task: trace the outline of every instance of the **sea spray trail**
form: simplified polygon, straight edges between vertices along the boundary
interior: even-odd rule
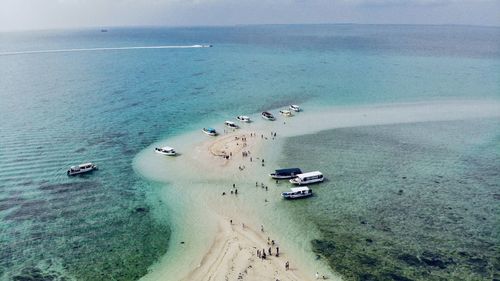
[[[170,46],[145,46],[123,47],[113,47],[91,48],[64,49],[46,50],[22,51],[4,52],[0,52],[0,56],[16,55],[33,54],[53,53],[72,52],[79,52],[102,51],[126,50],[154,49],[178,49],[201,48],[208,48],[212,45],[172,45]]]

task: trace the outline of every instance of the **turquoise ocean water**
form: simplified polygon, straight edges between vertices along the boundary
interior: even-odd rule
[[[0,53],[40,50],[171,45],[213,44],[214,48],[157,49],[57,52],[0,56],[0,280],[136,280],[146,273],[148,267],[167,251],[171,229],[167,207],[154,196],[159,186],[136,175],[131,166],[132,158],[145,147],[158,140],[202,127],[203,121],[244,112],[251,113],[292,103],[319,105],[359,105],[437,100],[500,99],[500,28],[455,26],[340,25],[273,25],[202,28],[117,28],[105,33],[95,30],[0,33]],[[295,151],[298,145],[313,144],[304,153],[317,156],[332,180],[325,184],[337,192],[319,191],[321,196],[294,205],[290,212],[307,212],[325,236],[311,242],[319,256],[331,262],[333,268],[352,280],[489,280],[498,277],[499,211],[499,119],[461,122],[438,122],[335,130],[288,140],[284,150]],[[69,166],[86,161],[95,162],[102,169],[90,175],[68,178],[64,172]],[[291,165],[307,157],[293,156],[282,160],[284,165]],[[304,161],[304,168],[318,164]]]

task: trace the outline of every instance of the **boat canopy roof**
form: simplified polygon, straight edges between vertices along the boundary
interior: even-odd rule
[[[241,115],[237,117],[244,119],[249,119],[249,117],[244,115]]]
[[[230,121],[225,121],[226,124],[236,124],[234,122]]]
[[[85,166],[93,165],[94,164],[90,162],[88,163],[84,163],[79,165],[80,167]]]
[[[310,190],[309,187],[305,186],[301,187],[299,187],[291,188],[291,192],[299,192],[306,191]]]
[[[217,131],[213,128],[209,127],[205,129],[210,132],[214,132]]]
[[[322,173],[318,171],[315,171],[311,172],[295,175],[300,178],[304,178],[309,177],[322,175]]]
[[[174,150],[174,148],[167,146],[163,146],[165,147],[161,147],[161,149],[167,151]]]
[[[292,174],[299,174],[303,172],[298,168],[287,168],[285,169],[279,169],[275,170],[275,174],[282,175],[287,174],[285,175]]]

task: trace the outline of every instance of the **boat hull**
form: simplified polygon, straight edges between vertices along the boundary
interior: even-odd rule
[[[281,194],[283,198],[284,199],[289,200],[293,200],[306,198],[312,196],[312,191],[311,193],[298,195],[294,195],[283,193]]]
[[[162,155],[171,156],[175,156],[176,154],[176,152],[164,152],[156,150],[155,151],[155,152]]]
[[[67,170],[67,175],[69,176],[73,176],[81,174],[89,173],[95,170],[98,170],[97,166],[93,166],[92,168],[86,169],[82,169],[77,171]]]
[[[216,136],[217,135],[216,131],[215,133],[206,131],[204,130],[202,130],[204,133],[210,136]]]
[[[263,116],[262,114],[262,118],[269,121],[273,121],[276,119],[273,117]]]
[[[291,179],[297,176],[293,175],[277,175],[273,173],[274,174],[270,174],[269,176],[274,179]]]
[[[247,119],[248,118],[243,118],[237,117],[236,119],[240,121],[240,122],[249,123],[250,123],[251,120],[249,118]]]
[[[324,181],[324,178],[314,179],[306,181],[297,181],[297,178],[293,178],[295,179],[290,179],[290,181],[289,182],[296,185],[306,185],[310,184],[319,183]]]

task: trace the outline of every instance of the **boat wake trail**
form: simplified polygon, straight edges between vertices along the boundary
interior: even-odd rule
[[[80,52],[103,51],[128,50],[154,49],[178,49],[201,48],[208,48],[213,46],[211,45],[171,45],[169,46],[165,45],[160,46],[144,46],[122,47],[112,47],[90,48],[63,49],[45,50],[22,51],[4,52],[0,52],[0,56],[16,55],[33,54],[55,53],[72,52]]]

